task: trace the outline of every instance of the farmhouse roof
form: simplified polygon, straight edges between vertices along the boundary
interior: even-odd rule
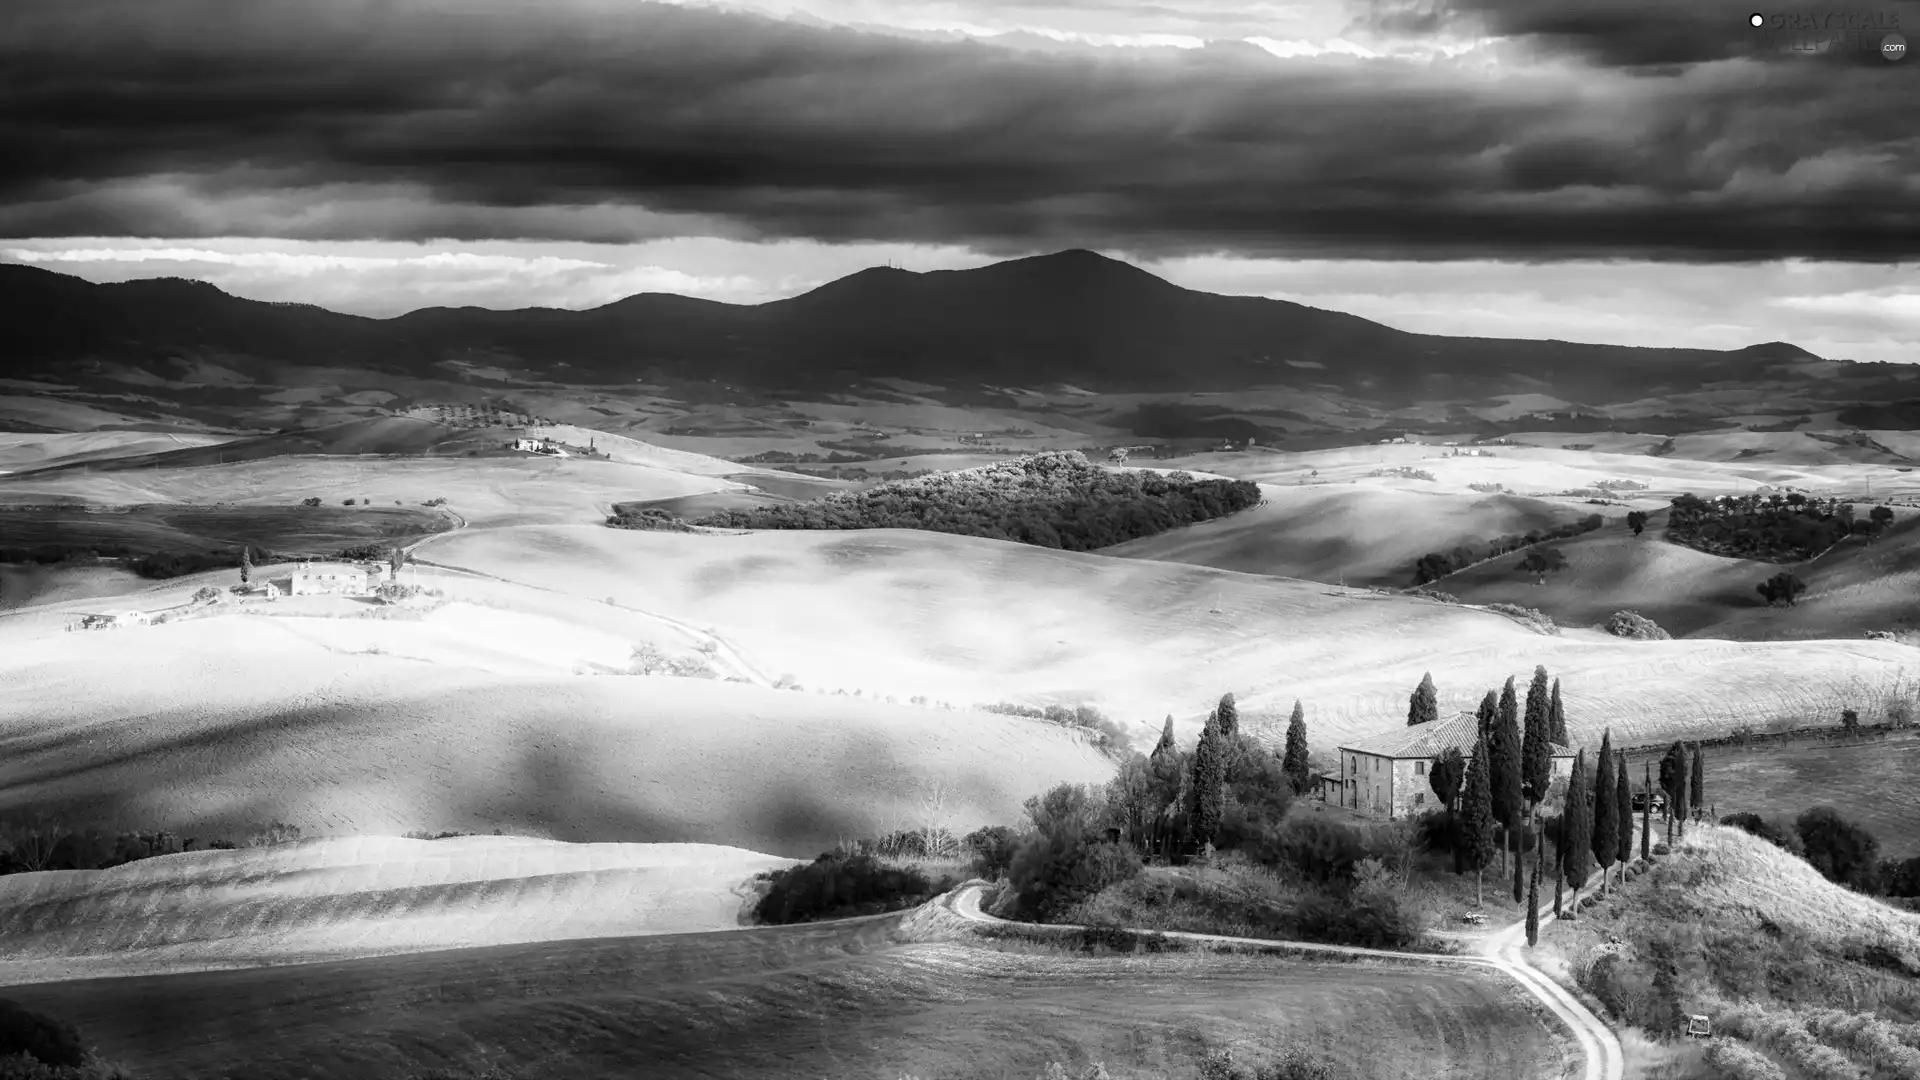
[[[1463,711],[1448,720],[1404,727],[1341,745],[1339,750],[1397,759],[1429,759],[1456,747],[1466,758],[1473,755],[1478,735],[1478,718],[1476,713]],[[1552,757],[1569,758],[1575,754],[1570,747],[1556,743],[1550,744]]]
[[[296,567],[292,572],[295,576],[313,575],[363,574],[377,572],[361,565],[340,561],[323,561],[309,563]]]

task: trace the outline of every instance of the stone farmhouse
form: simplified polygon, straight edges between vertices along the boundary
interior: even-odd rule
[[[1474,712],[1461,712],[1451,719],[1402,728],[1339,746],[1339,773],[1324,775],[1319,784],[1322,797],[1346,807],[1395,819],[1419,814],[1440,805],[1427,776],[1430,761],[1450,748],[1457,749],[1471,762],[1478,741],[1478,715]],[[1570,777],[1575,751],[1561,744],[1551,744],[1554,779]]]
[[[528,438],[518,438],[510,445],[510,449],[557,457],[566,457],[571,456],[563,449],[554,445],[548,440],[539,440]]]
[[[103,629],[142,625],[150,625],[149,615],[142,611],[125,611],[111,614],[92,614],[84,616],[81,625],[83,629]]]
[[[289,595],[365,595],[371,590],[376,573],[356,565],[341,563],[322,563],[300,562],[290,574],[285,592]]]

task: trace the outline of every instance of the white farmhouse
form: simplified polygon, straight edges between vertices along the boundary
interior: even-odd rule
[[[1478,740],[1478,718],[1475,712],[1461,712],[1451,719],[1401,728],[1339,747],[1339,772],[1332,780],[1339,805],[1394,818],[1412,816],[1439,806],[1428,779],[1429,762],[1449,749],[1457,749],[1471,763]],[[1553,759],[1552,776],[1557,780],[1571,776],[1574,750],[1561,744],[1550,744]]]
[[[370,591],[373,575],[363,567],[342,563],[320,563],[302,562],[290,573],[287,591],[288,595],[364,595]]]

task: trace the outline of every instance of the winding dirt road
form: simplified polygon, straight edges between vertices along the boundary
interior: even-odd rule
[[[1298,951],[1407,960],[1488,969],[1506,974],[1556,1016],[1569,1029],[1582,1052],[1584,1066],[1578,1074],[1581,1080],[1623,1080],[1624,1061],[1619,1041],[1610,1028],[1567,991],[1526,962],[1524,921],[1475,940],[1476,955],[1452,955],[1402,952],[1336,945],[1254,939],[1175,931],[1166,932],[1166,937],[1198,942],[1265,947],[1279,946]],[[979,909],[982,883],[971,882],[937,900],[962,918],[983,923],[1008,923]],[[1550,904],[1542,907],[1539,921],[1543,928],[1554,920]]]

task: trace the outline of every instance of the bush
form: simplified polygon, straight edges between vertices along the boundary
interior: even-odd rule
[[[972,857],[974,873],[989,880],[997,880],[1009,870],[1019,841],[1018,834],[1008,826],[994,825],[980,828],[962,838],[962,846]]]
[[[197,603],[213,602],[221,598],[221,591],[215,586],[204,586],[193,593],[192,600]]]
[[[1799,835],[1794,829],[1751,812],[1741,812],[1723,816],[1718,824],[1739,828],[1776,845],[1798,856],[1805,857],[1805,848]]]
[[[1321,883],[1343,883],[1352,880],[1356,867],[1368,854],[1364,833],[1357,827],[1319,815],[1291,818],[1258,844],[1250,847],[1250,855],[1266,866],[1287,866],[1309,880]]]
[[[1539,633],[1549,635],[1558,635],[1561,631],[1550,615],[1541,611],[1507,603],[1494,603],[1487,605],[1487,610],[1512,617]]]
[[[1628,610],[1621,610],[1610,616],[1603,629],[1613,635],[1634,640],[1670,640],[1670,634],[1649,619],[1635,612]]]
[[[25,1053],[44,1065],[73,1067],[83,1064],[86,1057],[84,1045],[79,1032],[73,1024],[32,1011],[9,999],[0,999],[0,1057]]]
[[[1784,1071],[1770,1059],[1742,1043],[1725,1039],[1718,1039],[1710,1042],[1705,1052],[1705,1060],[1731,1080],[1787,1080]]]
[[[247,839],[245,846],[252,848],[282,845],[297,842],[302,838],[302,831],[296,826],[288,823],[276,821],[255,833]]]
[[[1806,860],[1830,880],[1861,892],[1874,892],[1877,886],[1878,843],[1876,838],[1865,828],[1844,818],[1832,806],[1819,806],[1802,813],[1796,820],[1795,827],[1804,846]]]
[[[787,924],[889,911],[918,904],[941,891],[919,868],[890,865],[869,854],[824,853],[812,863],[768,873],[769,889],[754,906],[755,917],[764,924]]]
[[[46,1065],[27,1055],[17,1054],[8,1056],[0,1056],[0,1080],[133,1080],[133,1075],[122,1067],[93,1060],[79,1066],[58,1066]]]
[[[1100,840],[1087,833],[1061,829],[1041,829],[1023,838],[1015,851],[1006,875],[1012,896],[1010,908],[1025,920],[1049,922],[1068,908],[1110,886],[1139,874],[1143,866],[1140,857],[1130,845]]]
[[[322,500],[318,497],[309,497],[301,500],[301,505],[307,507],[317,507],[322,504]]]
[[[1298,928],[1302,936],[1313,941],[1376,948],[1400,949],[1418,942],[1425,932],[1424,920],[1393,881],[1391,873],[1380,860],[1368,857],[1354,864],[1352,885],[1346,889],[1326,889],[1308,895],[1302,901],[1297,913]]]

